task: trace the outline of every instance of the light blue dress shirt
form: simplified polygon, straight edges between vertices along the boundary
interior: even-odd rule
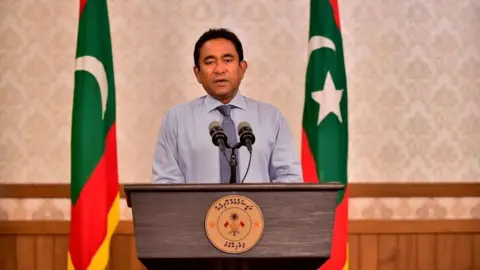
[[[223,104],[210,96],[206,95],[189,102],[175,106],[166,113],[162,122],[154,154],[152,183],[220,183],[219,148],[212,143],[208,128],[209,124],[213,121],[222,122],[223,116],[216,108]],[[296,182],[303,182],[301,165],[297,153],[294,140],[287,122],[279,110],[271,105],[253,100],[238,93],[229,104],[234,106],[230,112],[236,128],[240,122],[245,121],[250,124],[256,139],[252,147],[252,158],[250,168],[243,183]],[[243,146],[239,149],[237,157],[240,174],[238,178],[242,180],[246,172],[249,158],[249,151]],[[239,140],[237,130],[237,140]]]

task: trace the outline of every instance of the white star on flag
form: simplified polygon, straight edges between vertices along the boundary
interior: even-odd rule
[[[340,109],[340,103],[342,96],[344,90],[336,89],[330,74],[330,72],[328,72],[326,77],[324,86],[322,91],[318,91],[312,92],[312,97],[320,106],[317,125],[319,125],[324,118],[331,112],[335,114],[338,118],[341,123],[342,119]]]

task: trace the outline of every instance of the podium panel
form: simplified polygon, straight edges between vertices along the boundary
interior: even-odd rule
[[[317,269],[330,255],[334,217],[337,193],[344,186],[334,183],[321,184],[160,184],[125,185],[128,206],[132,208],[137,255],[140,261],[149,269],[293,269]]]

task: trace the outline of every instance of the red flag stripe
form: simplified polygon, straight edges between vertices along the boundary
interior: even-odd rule
[[[107,134],[105,152],[96,168],[82,190],[77,201],[76,205],[72,205],[71,212],[71,219],[70,240],[69,249],[75,269],[82,270],[87,268],[91,260],[106,237],[108,224],[107,221],[109,212],[119,191],[118,177],[116,155],[117,157],[115,124],[114,123]]]
[[[303,175],[304,182],[309,183],[317,183],[319,180],[317,174],[315,161],[314,159],[309,145],[308,138],[304,129],[302,129],[301,152],[301,161],[302,165]]]
[[[90,262],[88,269],[104,269],[108,264],[110,248],[111,239],[117,226],[120,219],[120,194],[118,193],[113,204],[109,212],[108,217],[107,234],[105,238],[94,256]],[[76,270],[72,262],[72,258],[70,253],[68,253],[68,270]]]
[[[332,242],[331,254],[330,258],[318,269],[325,270],[338,270],[343,269],[344,265],[348,263],[347,258],[347,252],[348,230],[348,188],[346,188],[344,196],[341,202],[337,207],[335,214],[334,226]]]
[[[87,1],[88,0],[80,0],[80,13],[79,14],[81,15],[85,6],[85,5]]]
[[[334,18],[337,26],[340,32],[341,28],[340,23],[339,11],[338,4],[337,0],[330,0],[330,1],[333,11]]]

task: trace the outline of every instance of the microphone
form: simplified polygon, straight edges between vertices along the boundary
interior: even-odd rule
[[[245,146],[246,146],[251,155],[252,152],[252,145],[253,145],[255,141],[255,137],[253,133],[252,129],[249,123],[245,122],[240,122],[237,129],[238,129],[238,134],[240,138],[240,143]]]
[[[218,121],[214,121],[209,124],[208,130],[209,128],[209,133],[212,138],[212,141],[215,146],[219,146],[221,151],[225,154],[226,154],[226,150],[227,136],[223,129]]]
[[[248,149],[250,156],[249,154],[249,159],[246,172],[241,182],[242,183],[242,185],[245,180],[249,170],[251,162],[252,156],[252,145],[253,145],[255,141],[255,137],[253,133],[252,129],[249,123],[245,122],[240,122],[237,129],[238,129],[238,133],[240,140],[240,145],[244,145]]]

